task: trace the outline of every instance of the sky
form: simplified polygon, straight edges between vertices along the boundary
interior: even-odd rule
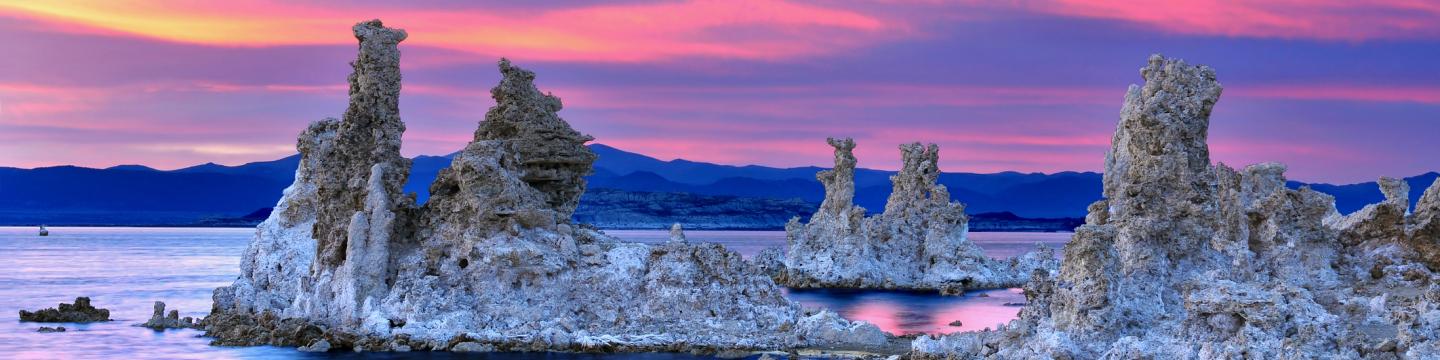
[[[916,141],[940,144],[943,171],[986,172],[1100,171],[1128,85],[1142,82],[1138,69],[1156,52],[1214,68],[1225,90],[1211,117],[1212,160],[1236,166],[1268,161],[1286,162],[1291,180],[1340,183],[1369,181],[1381,176],[1409,176],[1440,169],[1440,2],[1407,0],[1170,1],[1142,7],[1115,0],[968,1],[622,1],[609,3],[546,1],[438,1],[401,5],[391,1],[0,1],[0,165],[25,168],[69,164],[94,167],[136,163],[168,170],[208,162],[233,165],[293,155],[296,135],[311,121],[340,116],[346,106],[346,77],[357,46],[349,26],[374,17],[410,33],[402,50],[401,114],[408,127],[402,151],[406,156],[447,154],[463,147],[492,103],[488,91],[500,80],[495,62],[502,56],[538,73],[537,85],[565,101],[560,116],[601,143],[659,158],[776,166],[830,166],[832,155],[825,137],[855,137],[860,167],[895,169],[901,160],[897,144]]]

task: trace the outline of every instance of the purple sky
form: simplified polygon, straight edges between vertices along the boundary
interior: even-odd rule
[[[404,154],[447,154],[462,147],[492,102],[487,92],[499,79],[494,63],[501,55],[539,73],[538,85],[565,100],[564,118],[602,143],[660,158],[777,166],[830,165],[826,136],[856,137],[861,167],[894,169],[899,163],[898,143],[916,141],[940,143],[944,171],[1100,171],[1127,85],[1136,82],[1149,53],[1159,53],[1214,67],[1226,89],[1213,115],[1210,137],[1214,160],[1238,166],[1264,161],[1287,162],[1290,179],[1345,183],[1440,170],[1440,4],[1404,1],[1351,6],[1348,1],[1285,1],[1267,4],[1189,1],[1139,8],[1117,1],[1060,0],[1018,3],[901,1],[863,2],[637,2],[579,6],[556,2],[441,2],[423,7],[401,7],[378,1],[332,6],[260,2],[117,1],[83,4],[61,1],[0,5],[0,166],[31,167],[70,164],[97,167],[134,163],[168,169],[211,161],[226,164],[275,159],[293,153],[295,137],[309,121],[338,116],[345,108],[345,78],[355,51],[349,25],[376,16],[411,33],[401,46],[405,83],[400,107],[407,126]]]

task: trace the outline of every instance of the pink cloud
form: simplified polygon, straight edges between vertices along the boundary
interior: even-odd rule
[[[1329,100],[1375,102],[1406,102],[1426,104],[1440,104],[1440,87],[1432,86],[1390,86],[1327,84],[1305,84],[1303,85],[1265,85],[1246,87],[1237,87],[1226,89],[1226,95],[1260,98],[1306,100]]]
[[[1230,1],[1224,0],[1183,0],[1149,3],[1118,0],[1049,0],[1025,4],[1024,8],[1030,11],[1077,17],[1120,20],[1179,34],[1240,37],[1352,41],[1433,38],[1440,36],[1440,3],[1406,0],[1361,1],[1333,0]]]

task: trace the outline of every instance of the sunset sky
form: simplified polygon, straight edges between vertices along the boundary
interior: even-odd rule
[[[896,143],[920,141],[940,143],[943,171],[1100,171],[1127,85],[1141,81],[1138,71],[1153,52],[1215,67],[1225,91],[1213,115],[1210,137],[1213,159],[1237,166],[1269,160],[1288,163],[1290,179],[1344,183],[1440,170],[1440,1],[1385,0],[1358,7],[1353,1],[1166,1],[1164,6],[1105,0],[1001,1],[624,1],[603,5],[550,1],[439,1],[420,6],[380,0],[319,2],[263,1],[0,1],[0,166],[31,167],[71,164],[94,167],[133,163],[168,169],[208,162],[231,164],[274,159],[294,153],[295,136],[311,121],[338,116],[345,108],[348,65],[355,52],[352,24],[376,17],[411,34],[402,45],[404,154],[445,154],[462,148],[492,102],[487,91],[498,81],[497,59],[503,56],[538,73],[537,84],[565,101],[561,116],[601,143],[659,158],[776,166],[830,165],[826,136],[854,136],[861,167],[892,169],[900,163]]]

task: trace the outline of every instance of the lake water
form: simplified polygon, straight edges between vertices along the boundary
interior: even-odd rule
[[[51,237],[36,237],[36,228],[0,227],[0,358],[27,359],[78,358],[169,358],[178,359],[247,358],[326,358],[362,356],[355,354],[308,354],[286,348],[264,347],[213,347],[195,330],[154,331],[130,325],[148,320],[154,300],[164,301],[183,316],[203,317],[209,310],[212,289],[230,284],[238,274],[239,258],[254,231],[247,228],[51,228]],[[791,290],[788,296],[808,307],[825,307],[836,311],[848,318],[869,321],[892,333],[968,331],[991,327],[1014,318],[1020,307],[1004,305],[1025,301],[1017,290],[1000,289],[947,297],[926,293],[869,291]],[[36,328],[56,325],[18,322],[18,310],[35,310],[73,301],[75,296],[90,296],[95,306],[110,309],[113,322],[89,324],[63,324],[69,331],[61,333],[35,333]],[[368,358],[576,359],[705,359],[688,354],[629,354],[607,355],[534,353],[466,354],[425,353],[421,354],[362,354]],[[1058,248],[1070,239],[1069,233],[972,233],[970,238],[994,257],[1014,256],[1042,242]],[[784,246],[784,233],[779,231],[686,231],[690,241],[717,242],[749,257],[764,248]],[[615,230],[606,232],[630,241],[655,243],[668,240],[668,232],[655,230]],[[948,325],[959,319],[961,327]]]

